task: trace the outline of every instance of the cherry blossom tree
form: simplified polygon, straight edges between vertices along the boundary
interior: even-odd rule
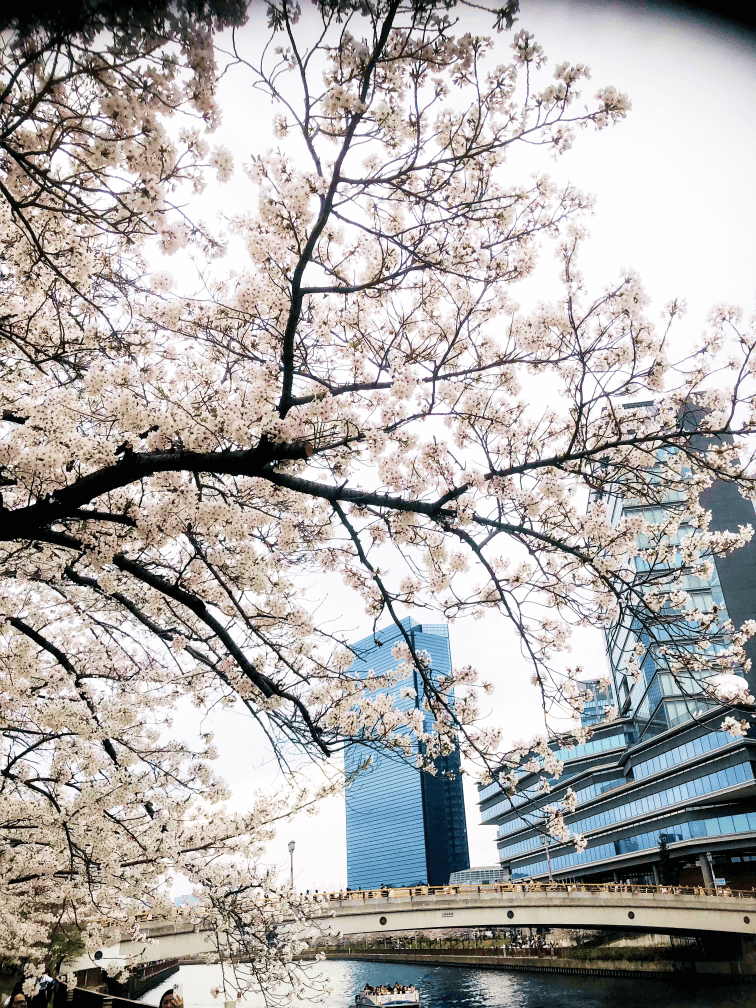
[[[558,157],[587,129],[602,129],[626,117],[630,101],[610,86],[584,92],[590,73],[582,64],[549,64],[527,31],[512,36],[509,62],[497,63],[503,45],[465,31],[436,0],[317,3],[317,31],[288,0],[274,0],[268,11],[270,45],[248,50],[243,32],[212,46],[212,34],[189,19],[177,37],[128,39],[102,49],[71,39],[10,38],[4,52],[3,224],[2,523],[2,905],[1,951],[39,963],[47,934],[74,920],[92,948],[103,940],[102,919],[129,931],[141,910],[165,908],[165,877],[180,870],[195,883],[217,932],[260,947],[250,981],[262,986],[273,959],[290,979],[295,934],[273,947],[258,936],[282,917],[262,920],[274,882],[255,868],[257,853],[277,818],[314,800],[310,793],[264,799],[245,817],[223,811],[226,792],[209,767],[212,739],[198,752],[169,739],[164,720],[183,696],[200,706],[244,704],[284,760],[293,747],[324,760],[348,744],[387,746],[427,770],[456,746],[513,792],[523,757],[555,776],[560,768],[545,736],[504,753],[498,732],[477,725],[480,687],[468,666],[440,680],[405,632],[392,676],[350,676],[354,654],[338,628],[320,626],[301,585],[335,573],[361,598],[374,626],[413,608],[452,619],[499,610],[518,632],[545,707],[580,710],[586,691],[555,665],[574,626],[630,625],[651,640],[679,683],[728,703],[750,702],[747,691],[715,676],[747,669],[746,641],[753,632],[694,609],[681,577],[711,578],[711,561],[749,540],[751,528],[712,533],[698,496],[714,480],[726,480],[754,498],[752,340],[733,307],[715,310],[709,333],[679,361],[672,354],[683,305],[672,301],[660,325],[632,272],[592,295],[576,264],[591,197],[542,173],[523,183],[507,170],[509,151],[526,144]],[[277,149],[250,152],[248,208],[229,208],[226,235],[194,220],[192,200],[211,170],[222,183],[234,169],[230,153],[206,140],[218,117],[212,96],[218,54],[274,102]],[[524,314],[513,300],[516,282],[532,274],[543,243],[552,245],[561,263],[564,297]],[[156,244],[168,255],[186,246],[207,260],[197,287],[155,268]],[[423,687],[416,710],[396,711],[385,689],[415,667]],[[614,520],[612,503],[620,496],[660,510]],[[564,810],[554,806],[552,832],[562,830]],[[286,913],[307,915],[292,898]],[[511,27],[512,4],[498,18]]]
[[[142,268],[134,249],[145,236],[156,234],[172,246],[190,236],[212,251],[212,241],[201,225],[187,221],[175,199],[179,187],[203,188],[202,165],[207,156],[206,128],[217,123],[218,112],[214,98],[217,68],[213,46],[213,27],[244,23],[243,3],[191,3],[175,5],[28,5],[23,11],[5,10],[0,17],[5,40],[2,49],[0,218],[2,222],[2,336],[22,358],[77,375],[86,367],[91,348],[128,353],[128,344],[120,342],[118,317],[128,305],[129,290],[138,290]],[[172,127],[171,119],[182,118],[180,127]]]

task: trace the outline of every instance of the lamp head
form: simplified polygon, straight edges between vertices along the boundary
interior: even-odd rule
[[[293,852],[295,848],[295,841],[291,840],[288,844],[288,849],[289,853],[293,853]]]

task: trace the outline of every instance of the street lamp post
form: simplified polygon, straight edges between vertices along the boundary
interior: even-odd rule
[[[291,840],[288,844],[288,849],[290,856],[290,883],[292,892],[294,892],[294,878],[293,859],[293,855],[295,848],[295,841]]]
[[[545,847],[549,882],[553,882],[551,865],[550,850],[550,838],[546,835],[542,835],[541,839],[542,843]]]

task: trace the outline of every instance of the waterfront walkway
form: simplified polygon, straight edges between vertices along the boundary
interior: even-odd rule
[[[641,960],[635,961],[607,959],[578,960],[569,958],[568,950],[564,949],[565,956],[556,957],[495,954],[471,954],[473,950],[433,950],[424,949],[395,951],[363,950],[357,948],[325,953],[327,959],[342,959],[362,961],[427,965],[460,966],[497,970],[596,976],[633,977],[700,976],[703,980],[719,979],[756,982],[756,973],[751,959],[729,959],[714,961],[699,959],[667,959],[656,961]]]

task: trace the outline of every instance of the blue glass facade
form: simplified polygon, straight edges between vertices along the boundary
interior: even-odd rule
[[[470,868],[463,796],[458,751],[436,761],[439,772],[436,776],[420,772],[407,762],[385,751],[377,751],[355,744],[345,752],[345,768],[348,775],[357,774],[346,790],[347,876],[349,888],[356,889],[422,884],[441,885],[448,882],[450,873]],[[364,675],[371,670],[378,674],[393,671],[398,665],[391,648],[403,638],[398,628],[393,625],[353,645],[357,657],[350,670],[355,675]],[[431,655],[433,676],[444,676],[451,668],[448,628],[444,625],[421,625],[409,618],[401,622],[412,638],[414,647]],[[393,684],[387,689],[399,709],[407,710],[422,705],[422,689],[415,673],[410,678]],[[415,696],[402,697],[402,688],[413,689]],[[368,757],[372,761],[366,769],[359,769]]]
[[[721,816],[697,821],[693,823],[685,822],[667,825],[663,830],[655,829],[648,832],[631,835],[615,842],[593,846],[581,852],[574,851],[564,855],[551,855],[552,872],[591,863],[598,860],[607,860],[619,855],[640,851],[657,849],[662,835],[669,844],[694,838],[715,837],[742,834],[753,834],[756,830],[756,811],[728,816]],[[547,861],[543,860],[515,869],[512,873],[512,878],[530,877],[547,871]]]
[[[668,610],[664,607],[653,638],[633,623],[616,625],[606,635],[607,652],[619,713],[632,718],[634,730],[638,739],[650,737],[691,719],[696,714],[715,706],[708,698],[695,674],[670,675],[662,650],[666,642],[672,641],[678,646],[694,648],[693,639],[698,630],[698,623],[689,623],[687,632],[679,619],[667,623],[663,617]],[[725,621],[729,614],[716,563],[712,576],[705,580],[698,575],[681,573],[677,579],[681,588],[690,594],[689,608],[710,612],[717,605],[721,621]],[[654,524],[661,524],[665,519],[665,509],[659,506],[649,507],[640,506],[638,501],[626,501],[619,496],[610,503],[614,523],[625,517],[639,516]],[[628,661],[637,648],[643,649],[638,658],[642,674],[637,679],[628,674]],[[683,524],[673,538],[666,537],[665,542],[675,545],[693,530]],[[660,574],[682,569],[678,553],[676,559],[658,567]],[[717,650],[729,642],[713,631],[710,644]],[[634,563],[639,574],[644,574],[651,568],[643,558],[636,557]],[[638,543],[642,548],[651,545],[642,535]],[[670,494],[669,509],[675,506],[674,495]]]
[[[659,810],[718,791],[722,791],[739,783],[751,782],[754,778],[751,763],[740,763],[661,791],[653,792],[633,801],[609,808],[586,817],[571,820],[570,827],[574,832],[583,833],[636,818],[646,812]],[[500,857],[505,860],[525,851],[542,846],[540,834],[519,842],[500,847]]]
[[[590,699],[585,701],[585,706],[580,716],[581,722],[584,726],[592,726],[604,720],[608,709],[614,705],[614,694],[611,686],[595,680],[586,682],[585,686],[589,692]]]
[[[713,859],[717,875],[726,877],[735,871],[730,861],[747,862],[756,852],[756,738],[736,738],[718,729],[724,713],[718,709],[655,737],[635,742],[627,729],[623,748],[617,748],[616,726],[604,726],[606,744],[590,753],[566,752],[565,770],[549,794],[514,802],[497,792],[480,801],[483,821],[498,823],[497,842],[501,864],[513,879],[552,876],[603,882],[615,878],[658,884],[659,843],[663,838],[689,884],[706,884],[712,876],[700,858]],[[544,806],[559,800],[570,786],[579,800],[575,813],[565,817],[570,830],[587,838],[586,850],[577,852],[572,844],[549,840],[550,866],[544,855],[544,839],[539,827]],[[522,783],[534,794],[526,778]]]
[[[658,885],[663,871],[686,885],[714,884],[715,877],[725,878],[734,889],[756,887],[756,763],[756,729],[751,728],[742,739],[721,731],[720,724],[728,712],[705,695],[693,672],[674,678],[666,668],[658,643],[630,626],[615,625],[606,635],[610,688],[585,707],[583,721],[595,730],[588,744],[556,752],[565,769],[548,796],[538,792],[538,775],[522,775],[519,794],[508,799],[495,782],[478,791],[482,822],[496,823],[500,862],[513,879],[552,876],[590,881],[629,880]],[[716,557],[713,576],[707,581],[680,573],[679,577],[697,609],[710,610],[714,604],[737,625],[756,616],[756,543],[723,558]],[[710,528],[720,532],[756,522],[753,504],[741,498],[734,488],[716,482],[701,495],[701,504],[712,513]],[[583,852],[549,837],[547,859],[542,831],[543,807],[559,800],[569,786],[579,799],[576,811],[565,819],[570,829],[588,841]],[[614,521],[635,510],[656,524],[664,520],[663,508],[644,508],[618,497],[612,503]],[[601,704],[613,697],[620,717],[608,724],[601,724]],[[640,645],[641,674],[636,683],[627,673],[628,657]],[[684,642],[685,629],[678,620],[675,640]],[[753,661],[756,644],[746,646]],[[667,632],[661,621],[658,639]],[[750,671],[751,689],[754,693],[754,671]]]
[[[707,672],[692,671],[671,675],[665,654],[670,644],[682,654],[698,646],[693,641],[701,631],[700,623],[681,619],[682,611],[667,601],[659,611],[652,634],[648,625],[644,630],[629,616],[606,632],[607,653],[618,713],[631,720],[637,742],[689,722],[717,705],[705,692],[700,678]],[[715,652],[731,643],[722,625],[730,618],[736,627],[756,615],[756,542],[752,541],[728,556],[711,557],[714,572],[705,579],[684,566],[679,546],[682,540],[695,535],[694,529],[683,521],[660,540],[639,534],[636,545],[652,551],[661,544],[664,559],[651,561],[646,554],[633,558],[639,578],[651,575],[662,592],[671,592],[673,581],[691,597],[683,608],[711,613],[716,607],[717,619],[706,634],[710,648]],[[701,507],[710,514],[710,531],[736,531],[741,527],[756,524],[753,502],[743,498],[736,487],[716,480],[699,497]],[[602,498],[615,524],[626,518],[640,517],[659,527],[679,513],[681,494],[669,491],[662,501],[650,506],[639,500],[616,496]],[[630,675],[628,661],[635,652],[642,671],[640,677]],[[756,639],[745,646],[752,665],[756,662]],[[739,670],[750,680],[752,694],[756,685],[753,667],[750,672]],[[642,405],[653,409],[653,404],[630,404],[634,409]],[[670,546],[674,552],[665,556]]]

